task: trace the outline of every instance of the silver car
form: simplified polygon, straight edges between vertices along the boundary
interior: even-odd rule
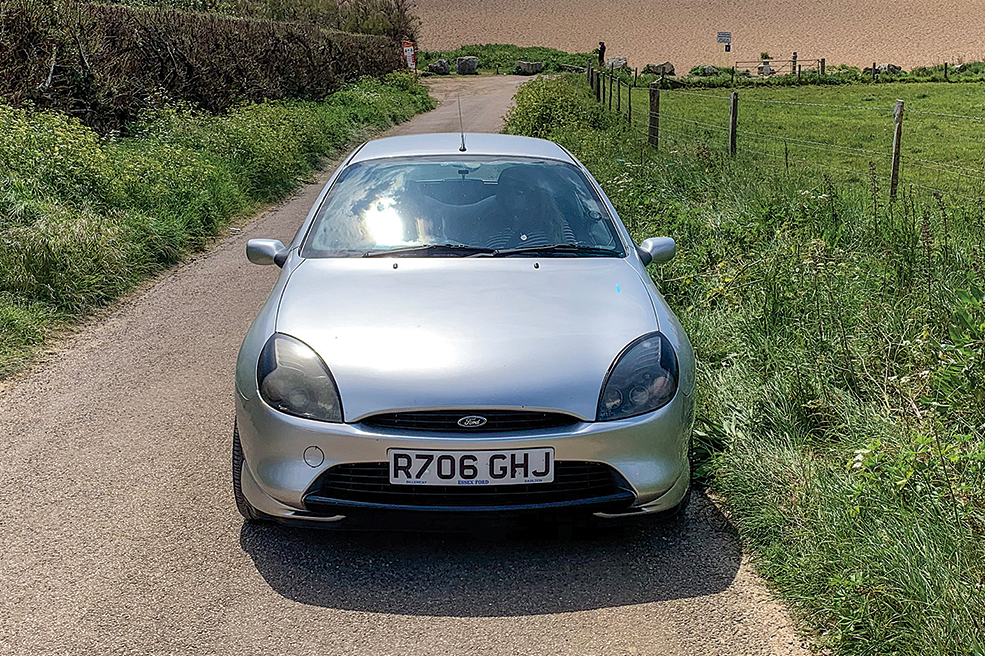
[[[240,347],[236,375],[236,414],[232,458],[235,500],[245,518],[332,522],[379,510],[429,511],[433,513],[572,512],[608,517],[677,512],[687,500],[691,481],[690,444],[693,420],[694,357],[687,335],[646,272],[646,264],[669,261],[676,249],[672,238],[652,238],[636,246],[597,182],[569,152],[550,141],[492,134],[437,134],[373,140],[356,149],[334,173],[290,245],[263,239],[249,241],[246,255],[255,264],[277,264],[283,271]]]

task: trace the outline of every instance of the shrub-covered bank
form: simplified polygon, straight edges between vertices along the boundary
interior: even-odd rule
[[[188,251],[206,245],[230,219],[287,194],[326,157],[337,153],[366,129],[381,129],[433,106],[425,88],[406,75],[392,74],[382,81],[367,79],[343,88],[323,102],[281,101],[241,106],[220,117],[167,106],[148,114],[125,138],[101,137],[91,129],[61,114],[0,106],[0,374],[8,372],[40,344],[53,326],[81,316],[121,295],[147,276],[181,259]]]
[[[520,88],[507,130],[557,140],[590,166],[637,239],[666,234],[678,240],[678,258],[651,273],[689,331],[699,358],[699,404],[696,438],[705,479],[725,499],[740,534],[773,586],[817,632],[819,643],[841,654],[980,655],[985,647],[985,359],[985,209],[979,203],[955,204],[949,199],[906,191],[891,205],[883,188],[850,174],[842,179],[807,169],[776,170],[751,158],[731,159],[697,139],[657,153],[640,149],[639,133],[594,103],[581,76],[536,80]]]
[[[326,30],[322,24],[246,19],[214,14],[81,3],[74,0],[4,0],[0,8],[0,95],[16,107],[31,102],[37,107],[61,110],[102,131],[122,127],[159,97],[185,101],[211,113],[225,111],[236,103],[288,98],[316,100],[363,75],[380,76],[403,67],[399,42],[389,37],[349,34]],[[360,0],[352,8],[364,6],[370,0]]]

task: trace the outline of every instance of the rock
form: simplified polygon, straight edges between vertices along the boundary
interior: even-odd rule
[[[878,72],[878,68],[874,70],[872,67],[867,67],[862,70],[862,75],[866,77],[872,77],[875,72]]]
[[[646,65],[643,70],[643,73],[667,76],[673,76],[676,74],[674,65],[668,61],[658,65],[650,64]]]
[[[605,59],[605,69],[623,69],[628,68],[628,62],[627,58],[623,57],[613,57]]]
[[[543,62],[536,62],[516,61],[515,66],[516,71],[523,75],[534,75],[542,72],[544,66]]]
[[[896,74],[901,72],[902,68],[896,65],[890,63],[886,63],[877,67],[877,73],[880,74],[888,73],[889,74]]]
[[[702,69],[702,74],[705,76],[711,76],[718,75],[719,73],[718,69],[712,66],[704,66]]]
[[[440,59],[428,65],[427,70],[432,73],[440,75],[448,75],[450,72],[450,66],[448,61],[444,59]]]
[[[473,75],[477,74],[478,61],[478,57],[474,56],[468,56],[464,57],[458,57],[456,60],[456,70],[459,75]]]
[[[771,68],[770,62],[765,61],[757,67],[757,74],[760,76],[769,76],[773,75],[775,71]]]

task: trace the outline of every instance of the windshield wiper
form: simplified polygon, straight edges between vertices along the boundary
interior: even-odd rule
[[[494,257],[503,256],[508,256],[516,254],[549,254],[556,253],[573,254],[587,256],[611,256],[622,257],[623,253],[613,249],[580,244],[555,244],[557,245],[535,246],[525,246],[513,248],[499,249],[489,254]]]
[[[417,254],[464,256],[478,254],[494,254],[496,249],[461,244],[446,243],[442,244],[427,244],[400,248],[366,252],[362,257],[386,257]]]

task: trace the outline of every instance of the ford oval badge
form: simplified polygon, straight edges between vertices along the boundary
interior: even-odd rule
[[[465,428],[477,428],[486,424],[488,420],[484,417],[480,416],[466,416],[456,421],[458,425]]]

